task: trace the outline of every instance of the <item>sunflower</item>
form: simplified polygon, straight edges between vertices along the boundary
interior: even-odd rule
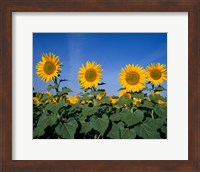
[[[39,62],[38,63],[36,67],[37,71],[36,74],[37,72],[38,77],[45,81],[45,82],[49,82],[51,80],[55,77],[58,77],[58,75],[61,69],[60,67],[62,63],[60,62],[59,61],[59,57],[52,53],[48,53],[50,54],[43,54],[42,56],[42,60]]]
[[[158,100],[157,103],[162,105],[166,105],[167,103],[167,102],[160,100]]]
[[[126,99],[130,99],[131,98],[131,94],[125,90],[121,90],[119,93],[119,97],[120,97],[124,96]]]
[[[147,78],[152,84],[157,85],[163,83],[167,78],[167,70],[164,68],[166,67],[163,63],[162,65],[159,63],[155,64],[149,64],[151,65],[147,66],[146,71]]]
[[[82,104],[80,105],[84,105],[86,103],[83,99],[80,103]]]
[[[88,104],[92,104],[93,103],[92,100],[88,100],[86,101]]]
[[[102,75],[101,72],[102,72],[101,65],[98,64],[94,62],[91,62],[87,61],[85,67],[82,63],[82,67],[81,67],[78,72],[79,78],[78,77],[81,86],[85,89],[94,87],[98,87],[98,85]]]
[[[75,95],[77,96],[67,96],[67,100],[70,102],[68,103],[75,104],[79,101],[79,96]]]
[[[37,93],[35,97],[33,97],[33,100],[38,107],[41,103],[41,101],[40,101],[43,95],[41,94],[43,93]]]
[[[161,96],[163,95],[159,92],[155,92],[154,94],[155,96],[160,95]]]
[[[137,65],[131,64],[133,65],[130,64],[126,65],[126,68],[122,68],[121,71],[121,73],[119,75],[119,81],[124,89],[125,87],[126,89],[126,91],[129,92],[139,91],[140,89],[145,88],[145,70],[143,70],[143,68]]]
[[[51,96],[53,95],[48,91],[47,90],[46,95],[50,97]],[[51,102],[51,99],[49,99],[44,102],[47,103]]]
[[[136,105],[137,103],[141,103],[142,101],[142,99],[138,98],[134,98],[132,104]]]
[[[131,94],[129,93],[125,90],[120,90],[119,93],[119,97],[120,97],[124,96],[126,99],[130,99],[131,98]]]
[[[110,101],[112,104],[116,104],[119,99],[120,98],[115,98],[111,96],[109,96]]]
[[[102,91],[102,93],[101,91],[99,95],[97,95],[97,99],[100,100],[106,95],[106,91]]]

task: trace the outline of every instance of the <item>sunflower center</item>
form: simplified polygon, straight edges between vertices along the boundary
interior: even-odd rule
[[[44,70],[46,74],[50,75],[51,74],[55,71],[55,65],[51,62],[46,62],[44,66]]]
[[[161,74],[160,70],[156,69],[155,69],[150,72],[150,76],[155,80],[157,80],[161,78]]]
[[[131,85],[135,85],[138,84],[140,77],[138,73],[134,72],[131,72],[127,74],[126,79],[127,83]]]
[[[85,77],[88,82],[92,82],[96,80],[97,74],[95,70],[91,69],[90,69],[86,71],[85,76]]]

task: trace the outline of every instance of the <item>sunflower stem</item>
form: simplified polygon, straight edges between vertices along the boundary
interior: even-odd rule
[[[153,109],[151,113],[152,119],[155,119],[153,113],[154,115],[154,111]]]
[[[59,92],[58,87],[59,87],[56,76],[53,80],[55,85],[57,85],[57,87],[55,87],[56,92],[57,94]]]
[[[96,99],[96,95],[95,94],[96,90],[93,86],[92,88],[94,99]]]
[[[94,139],[97,139],[97,134],[95,134],[94,137]]]
[[[152,92],[154,95],[155,90],[154,92],[155,87],[154,84],[150,84],[152,85]]]
[[[96,138],[99,139],[101,135],[102,134],[98,134],[100,135]]]

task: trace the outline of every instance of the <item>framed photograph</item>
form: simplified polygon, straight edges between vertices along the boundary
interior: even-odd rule
[[[32,3],[31,1],[4,1],[0,2],[0,34],[2,38],[0,44],[1,54],[1,92],[1,121],[1,164],[2,171],[39,171],[43,170],[60,171],[181,171],[199,171],[199,110],[198,106],[199,68],[199,33],[200,1],[156,1],[106,2],[97,0],[88,2],[80,1],[40,1]]]

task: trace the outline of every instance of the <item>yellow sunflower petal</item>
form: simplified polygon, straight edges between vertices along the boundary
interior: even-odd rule
[[[67,96],[67,101],[72,104],[76,104],[79,100],[80,97],[76,95],[77,96]]]
[[[92,62],[87,61],[85,67],[83,64],[82,66],[79,70],[78,73],[78,77],[80,85],[85,89],[93,87],[98,87],[98,85],[100,81],[102,76],[101,72],[102,72],[101,66],[98,64],[97,64],[94,62],[90,63]]]
[[[47,54],[43,54],[42,57],[42,61],[38,62],[37,66],[36,67],[37,70],[36,73],[40,79],[46,81],[44,82],[49,82],[51,80],[55,77],[57,77],[59,72],[60,72],[61,68],[60,67],[62,63],[60,61],[59,63],[59,58],[55,54],[51,53]]]
[[[167,78],[167,70],[164,68],[166,67],[163,63],[162,65],[159,63],[155,64],[151,64],[148,66],[147,66],[146,70],[146,74],[147,78],[152,84],[157,85],[163,83]]]
[[[122,68],[121,71],[121,73],[119,75],[119,81],[124,89],[125,87],[126,89],[126,91],[129,92],[133,92],[138,91],[143,88],[145,87],[145,70],[143,70],[143,68],[137,65],[135,66],[133,63],[132,65],[128,64],[127,66],[126,64],[126,68]]]

